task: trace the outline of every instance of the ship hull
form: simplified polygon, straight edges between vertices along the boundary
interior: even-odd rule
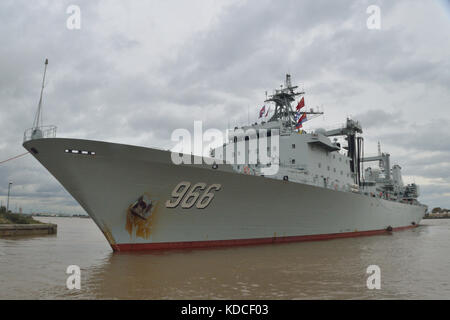
[[[327,239],[343,237],[351,237],[384,233],[389,229],[398,230],[417,226],[425,213],[426,207],[421,205],[413,205],[302,184],[256,176],[235,173],[229,165],[220,165],[216,170],[210,165],[176,165],[171,161],[171,152],[147,148],[87,140],[53,138],[32,140],[24,142],[24,147],[33,154],[78,202],[92,218],[103,233],[114,251],[147,250],[242,245]],[[211,185],[220,186],[213,189],[211,200],[205,208],[198,208],[198,204],[184,209],[181,204],[170,207],[178,199],[172,195],[181,181],[192,186],[201,182],[206,189]],[[152,208],[147,218],[134,214],[133,205],[143,196],[151,200]],[[73,154],[72,149],[81,152]]]

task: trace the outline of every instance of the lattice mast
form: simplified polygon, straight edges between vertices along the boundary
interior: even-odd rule
[[[268,121],[276,121],[281,120],[285,128],[289,128],[293,131],[295,130],[296,122],[295,118],[296,112],[293,108],[291,104],[296,101],[296,97],[305,95],[305,91],[296,91],[299,86],[292,86],[290,74],[286,74],[285,84],[280,86],[280,89],[275,89],[275,92],[266,99],[265,102],[273,102],[275,105],[275,110],[272,116]],[[323,114],[323,112],[318,112],[311,109],[308,111],[301,112],[310,115],[314,115],[318,116]],[[313,117],[308,117],[309,121]]]

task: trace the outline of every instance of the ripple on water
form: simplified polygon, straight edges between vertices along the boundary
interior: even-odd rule
[[[88,219],[54,218],[50,220],[58,224],[58,235],[51,237],[0,239],[0,299],[52,299],[56,298],[71,299],[290,299],[382,299],[440,298],[450,299],[448,268],[450,264],[450,220],[426,221],[417,229],[394,233],[390,236],[379,236],[325,241],[185,251],[170,251],[154,253],[113,254],[97,227]],[[66,287],[66,267],[72,264],[80,265],[82,272],[82,288],[78,291],[69,291]],[[373,263],[381,267],[382,289],[373,291],[366,289],[367,267]]]

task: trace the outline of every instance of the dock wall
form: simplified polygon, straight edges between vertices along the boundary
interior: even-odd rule
[[[12,236],[29,235],[35,235],[56,234],[57,232],[57,224],[2,224],[0,227],[0,237]]]

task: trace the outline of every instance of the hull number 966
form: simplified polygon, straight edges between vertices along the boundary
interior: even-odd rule
[[[182,208],[187,209],[191,208],[195,205],[199,209],[203,209],[207,207],[211,202],[215,196],[214,191],[219,191],[221,188],[221,184],[213,184],[209,186],[205,183],[200,182],[195,184],[191,186],[191,182],[183,181],[178,184],[171,193],[172,199],[166,201],[165,206],[168,208],[175,208],[180,205]]]

